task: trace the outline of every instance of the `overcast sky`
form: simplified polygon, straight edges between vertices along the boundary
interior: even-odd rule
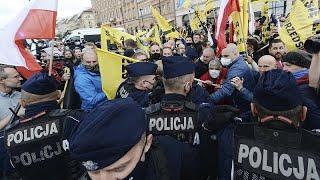
[[[0,0],[1,1],[0,12],[0,27],[2,27],[5,25],[17,15],[21,9],[29,3],[29,0]],[[65,17],[67,17],[80,12],[83,10],[91,7],[91,1],[89,0],[58,0],[58,19]]]

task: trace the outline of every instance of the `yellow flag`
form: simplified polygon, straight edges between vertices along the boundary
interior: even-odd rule
[[[233,12],[231,16],[233,25],[234,27],[234,33],[236,36],[237,40],[237,44],[239,52],[246,52],[246,45],[245,40],[243,34],[244,34],[243,32],[242,23],[241,19],[240,12]]]
[[[267,1],[265,1],[263,6],[262,8],[261,15],[265,17],[266,17],[266,18],[262,26],[262,42],[266,43],[267,39],[268,39],[269,33],[268,28],[270,19],[269,21],[269,2]]]
[[[101,28],[101,36],[100,34],[101,40],[101,49],[106,50],[108,50],[108,44],[115,44],[115,41],[114,43],[113,39],[110,38],[109,33],[108,31],[107,33],[105,26],[102,25]]]
[[[316,20],[317,16],[312,17],[309,13],[308,8],[305,7],[301,0],[296,0],[292,8],[289,16],[284,23],[279,33],[281,40],[285,43],[288,50],[290,51],[298,49],[303,49],[304,47],[304,43],[308,37],[312,36],[313,32],[313,21]]]
[[[248,39],[249,23],[249,11],[248,2],[249,4],[248,0],[241,0],[240,3],[241,13],[242,29],[244,41],[246,42],[247,38]]]
[[[204,12],[206,17],[210,16],[213,12],[214,8],[214,1],[212,0],[207,0],[205,5],[205,9]]]
[[[149,47],[146,45],[144,45],[145,41],[144,39],[146,38],[141,37],[147,33],[146,31],[141,31],[143,32],[138,32],[136,35],[136,40],[137,46],[138,48],[143,50],[147,55],[148,57],[149,55]]]
[[[232,21],[234,28],[234,33],[236,36],[237,40],[237,44],[239,52],[246,52],[246,41],[248,37],[249,19],[248,10],[248,0],[242,0],[240,1],[239,2],[241,11],[232,13],[231,18],[232,16]]]
[[[199,6],[196,6],[195,9],[195,14],[190,24],[191,26],[191,28],[193,31],[202,29],[203,28],[202,25],[204,25],[206,21],[206,17],[204,13],[200,10]]]
[[[114,53],[102,50],[103,49],[97,49],[96,51],[97,53],[101,77],[102,87],[104,92],[110,101],[116,97],[116,92],[119,86],[127,77],[125,66],[130,63],[138,62],[138,60],[133,59]]]
[[[166,36],[172,38],[174,38],[178,39],[179,37],[179,32],[176,31],[168,22],[164,17],[160,15],[158,11],[151,6],[150,8],[151,8],[152,13],[155,18],[157,22],[157,23],[165,35]]]
[[[182,3],[182,7],[186,9],[190,9],[191,5],[191,0],[185,0],[183,4]]]
[[[129,39],[133,39],[132,40],[136,41],[136,37],[132,35],[121,31],[111,27],[107,26],[103,26],[105,33],[106,31],[106,36],[109,36],[110,39],[114,41],[117,45],[122,47],[124,45],[122,44],[125,40]]]

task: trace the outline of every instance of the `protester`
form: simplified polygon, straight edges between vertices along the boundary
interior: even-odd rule
[[[150,47],[150,61],[153,62],[160,60],[162,55],[160,46],[159,45],[154,43],[154,45],[153,43]]]
[[[284,43],[279,39],[274,39],[269,42],[269,54],[273,56],[277,61],[277,68],[281,69],[283,68],[282,59],[286,52]]]
[[[201,76],[200,80],[204,81],[204,83],[202,84],[209,93],[209,94],[213,93],[219,89],[220,89],[223,82],[227,77],[227,70],[226,68],[222,68],[221,63],[217,60],[211,60],[208,66],[209,66],[209,68],[208,72],[207,72]]]
[[[82,64],[77,67],[75,71],[74,78],[75,79],[74,84],[76,92],[78,93],[80,97],[82,102],[81,107],[81,109],[85,110],[89,110],[94,108],[95,107],[100,103],[107,100],[106,94],[102,91],[102,87],[98,61],[96,53],[93,51],[87,51],[83,53],[83,60]]]
[[[173,53],[171,48],[169,47],[164,47],[162,51],[162,56],[165,57],[173,56]]]
[[[206,50],[205,48],[201,57],[196,63],[195,66],[196,64],[195,71],[195,76],[196,78],[200,78],[202,75],[208,71],[208,65],[211,60],[214,60],[215,56],[215,53],[213,49],[211,48],[206,48]]]
[[[75,66],[77,66],[81,63],[82,59],[82,52],[80,48],[75,48],[74,51],[75,60],[74,58],[75,61],[73,62]]]
[[[231,83],[232,78],[237,76],[246,80],[244,83],[244,87],[251,91],[254,89],[255,83],[254,75],[247,65],[244,60],[240,55],[235,44],[228,44],[226,48],[222,50],[221,64],[228,68],[227,78],[222,85],[221,89],[210,95],[212,100],[216,103],[227,98],[231,98],[234,103],[233,105],[241,110],[243,121],[249,121],[251,116],[250,109],[250,101],[244,99],[236,95],[235,89]]]

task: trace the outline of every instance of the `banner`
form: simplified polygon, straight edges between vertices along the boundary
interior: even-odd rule
[[[207,18],[209,16],[213,13],[214,9],[214,1],[212,0],[207,0],[205,6],[204,13]]]
[[[126,65],[130,63],[139,62],[138,60],[133,59],[114,53],[102,50],[103,49],[97,49],[96,51],[97,53],[101,77],[102,87],[104,92],[108,98],[110,100],[115,98],[116,94],[116,92],[119,86],[127,77],[127,73],[125,67]]]
[[[261,15],[266,18],[263,24],[262,25],[262,42],[266,43],[267,40],[269,35],[268,26],[269,28],[269,1],[265,1],[263,6],[262,7]]]
[[[248,24],[249,19],[248,12],[248,1],[246,0],[241,0],[240,3],[240,7],[241,11],[239,12],[237,11],[232,13],[232,15],[231,15],[234,28],[234,34],[236,35],[237,41],[236,43],[238,47],[239,52],[246,52],[246,41],[248,37],[248,30],[249,22]]]
[[[296,0],[292,8],[289,16],[284,23],[283,26],[279,32],[280,37],[281,39],[285,44],[288,50],[291,51],[299,49],[304,49],[304,43],[308,37],[312,36],[313,34],[313,22],[317,19],[317,15],[311,16],[313,15],[309,13],[308,8],[306,8],[301,0]]]
[[[205,29],[207,28],[202,26],[205,26],[206,22],[206,17],[204,13],[200,10],[199,6],[196,6],[195,8],[195,12],[194,12],[195,14],[190,24],[191,25],[191,29],[194,31],[204,29]]]
[[[102,49],[107,50],[106,48],[107,46],[107,42],[109,39],[110,41],[115,43],[119,47],[123,47],[124,45],[123,46],[124,41],[128,39],[132,39],[135,41],[136,41],[136,37],[132,35],[121,31],[108,26],[101,26],[101,38],[102,38],[107,39],[107,41],[104,41],[101,39],[101,45]]]
[[[179,39],[180,37],[179,33],[174,29],[176,28],[173,28],[163,16],[161,16],[159,12],[151,6],[150,8],[151,8],[152,13],[155,18],[157,22],[157,23],[165,35],[167,37]]]

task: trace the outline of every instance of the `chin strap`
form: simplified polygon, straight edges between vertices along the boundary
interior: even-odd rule
[[[260,119],[261,124],[262,123],[264,123],[274,120],[278,120],[287,124],[296,128],[297,128],[297,125],[290,119],[286,117],[279,115],[281,116],[275,116],[271,115]]]

